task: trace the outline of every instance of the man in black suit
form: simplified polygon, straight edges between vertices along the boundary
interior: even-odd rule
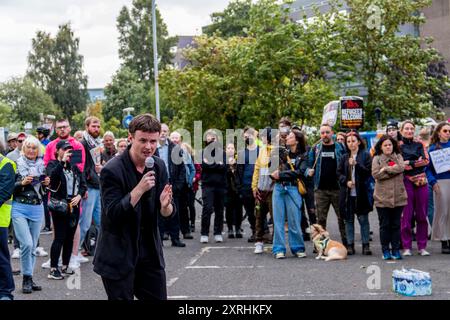
[[[159,222],[159,231],[162,238],[166,232],[170,236],[173,247],[186,247],[185,243],[180,241],[180,227],[179,206],[179,202],[186,178],[186,170],[183,161],[183,155],[182,150],[179,145],[176,145],[168,139],[170,131],[168,126],[163,123],[161,127],[159,142],[155,155],[162,159],[164,161],[167,171],[169,181],[173,188],[173,196],[175,205],[177,209],[173,218],[167,221],[161,220]]]
[[[94,271],[101,276],[109,300],[133,300],[135,295],[138,299],[159,300],[167,300],[165,265],[160,236],[158,230],[158,220],[171,218],[175,209],[172,197],[172,188],[169,184],[164,162],[157,157],[153,157],[154,165],[152,169],[145,167],[146,159],[153,156],[157,148],[160,132],[160,124],[156,118],[149,114],[143,114],[134,118],[129,127],[129,138],[131,144],[124,153],[108,162],[101,172],[100,179],[102,206],[101,231],[94,258]]]

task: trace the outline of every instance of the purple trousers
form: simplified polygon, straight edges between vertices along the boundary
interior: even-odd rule
[[[404,182],[408,198],[407,204],[404,208],[401,220],[401,236],[403,247],[403,249],[412,249],[412,222],[413,216],[415,216],[416,224],[416,237],[418,250],[425,249],[427,244],[428,230],[427,214],[428,198],[428,186],[417,187],[405,177]]]

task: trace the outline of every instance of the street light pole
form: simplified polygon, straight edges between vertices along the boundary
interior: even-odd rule
[[[159,92],[158,71],[158,62],[157,41],[156,16],[156,7],[155,0],[152,0],[152,14],[153,36],[153,43],[154,63],[154,67],[155,89],[155,95],[156,113],[156,117],[160,122],[160,115],[159,96]]]

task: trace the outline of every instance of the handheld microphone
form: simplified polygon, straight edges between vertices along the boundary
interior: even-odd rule
[[[146,158],[145,163],[145,167],[149,169],[153,169],[154,167],[155,160],[154,159],[151,155],[150,157]]]

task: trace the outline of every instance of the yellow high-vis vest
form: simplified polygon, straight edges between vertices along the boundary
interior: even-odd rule
[[[12,202],[12,195],[9,201],[4,202],[2,206],[0,206],[0,227],[5,227],[5,228],[9,227],[10,222],[11,218]],[[16,170],[16,163],[7,158],[0,155],[0,170],[2,170],[4,166],[8,163],[10,163],[13,167],[15,173]]]

